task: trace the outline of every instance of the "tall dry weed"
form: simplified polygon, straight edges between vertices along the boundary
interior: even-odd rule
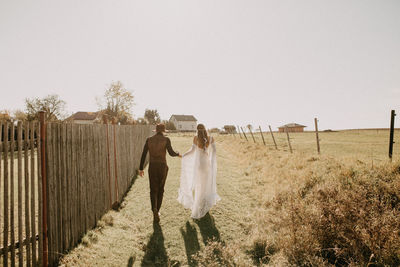
[[[230,152],[246,167],[246,175],[254,180],[252,192],[258,201],[253,220],[253,235],[249,250],[254,259],[254,264],[309,266],[335,265],[340,266],[400,266],[400,164],[382,164],[374,169],[356,158],[335,158],[331,156],[316,157],[303,153],[290,154],[265,148],[257,144],[250,144],[238,141],[239,145]]]

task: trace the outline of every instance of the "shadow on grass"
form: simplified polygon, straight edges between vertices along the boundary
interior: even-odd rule
[[[169,260],[164,244],[164,238],[163,233],[161,227],[158,223],[153,223],[153,232],[146,247],[145,254],[141,263],[141,266],[169,266]]]
[[[188,265],[191,266],[197,266],[197,262],[193,259],[192,260],[192,255],[196,254],[200,249],[200,245],[198,240],[196,228],[189,223],[189,221],[187,221],[185,226],[185,230],[183,226],[182,228],[181,226],[180,231],[184,240],[185,248],[187,257]]]
[[[219,231],[216,227],[215,224],[214,219],[208,212],[205,216],[200,219],[197,219],[193,221],[199,226],[200,232],[201,233],[204,244],[207,245],[209,241],[220,241],[220,235]]]
[[[135,261],[134,257],[132,256],[131,256],[128,261],[127,267],[132,267]]]

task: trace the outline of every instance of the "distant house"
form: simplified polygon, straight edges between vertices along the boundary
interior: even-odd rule
[[[169,121],[173,123],[178,131],[196,131],[197,123],[197,119],[192,115],[172,115]]]
[[[82,124],[87,124],[100,123],[102,122],[101,118],[102,113],[100,112],[77,112],[75,113],[66,119],[67,122],[70,122]]]
[[[286,127],[288,130],[288,132],[304,132],[304,128],[308,126],[301,125],[296,123],[290,123],[279,127],[278,126],[279,132],[285,132]]]

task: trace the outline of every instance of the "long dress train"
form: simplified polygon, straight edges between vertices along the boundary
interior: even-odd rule
[[[193,144],[190,150],[183,155],[182,162],[180,185],[178,193],[178,202],[182,204],[185,208],[193,210],[192,211],[191,217],[197,219],[202,218],[220,199],[217,193],[216,184],[217,165],[216,156],[216,147],[214,141],[205,149],[199,148],[197,145]]]

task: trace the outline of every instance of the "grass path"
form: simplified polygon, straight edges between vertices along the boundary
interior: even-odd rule
[[[111,211],[105,215],[97,228],[87,234],[80,245],[63,258],[62,263],[67,266],[194,266],[190,256],[202,249],[209,239],[219,239],[225,242],[238,242],[247,240],[244,224],[252,209],[252,200],[248,190],[251,186],[251,179],[243,175],[244,171],[238,165],[233,156],[229,154],[226,142],[221,143],[217,141],[218,168],[217,183],[218,192],[222,199],[203,219],[195,221],[190,218],[190,211],[185,209],[176,201],[180,174],[180,158],[168,158],[169,172],[165,188],[163,204],[161,210],[161,219],[160,226],[153,226],[152,215],[150,208],[148,176],[137,178],[126,198],[119,212]],[[174,149],[182,153],[190,147],[192,138],[188,137],[171,137]]]

